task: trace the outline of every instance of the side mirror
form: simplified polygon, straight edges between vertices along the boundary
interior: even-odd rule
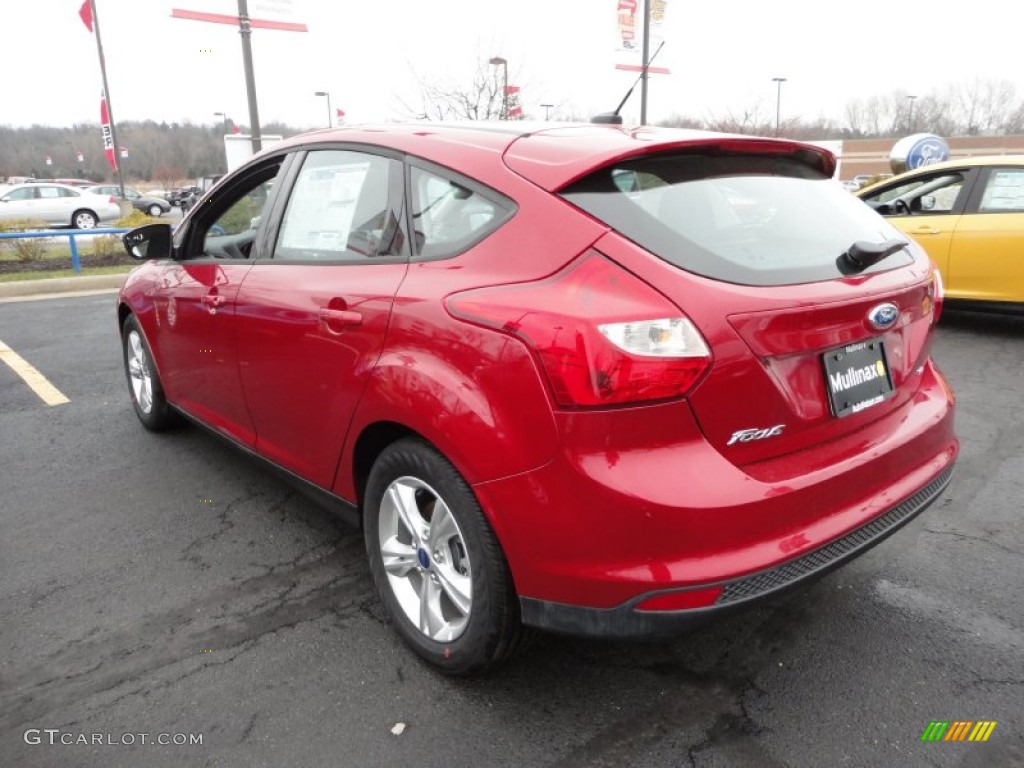
[[[142,261],[169,258],[171,253],[171,225],[162,223],[143,225],[123,235],[122,241],[127,252],[134,259]]]
[[[923,195],[920,199],[921,206],[921,210],[928,211],[933,210],[936,203],[936,199],[934,195]]]

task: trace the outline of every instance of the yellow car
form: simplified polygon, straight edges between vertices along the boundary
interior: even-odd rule
[[[921,167],[857,191],[856,195],[925,248],[942,275],[947,298],[961,306],[993,310],[1024,311],[1024,155],[964,158]]]

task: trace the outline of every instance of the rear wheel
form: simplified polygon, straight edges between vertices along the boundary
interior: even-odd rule
[[[125,371],[132,403],[139,419],[146,428],[153,431],[162,431],[173,425],[177,420],[177,415],[169,406],[164,395],[157,371],[153,363],[151,351],[135,316],[130,314],[123,323],[122,336]]]
[[[96,227],[98,222],[98,217],[93,212],[86,210],[80,210],[75,212],[72,218],[72,223],[75,228],[80,229],[92,229]]]
[[[370,474],[365,495],[365,539],[374,579],[381,597],[398,633],[421,657],[448,674],[463,675],[481,671],[508,658],[523,645],[526,633],[519,620],[518,602],[504,555],[471,489],[452,465],[439,452],[420,440],[406,438],[387,447],[378,458]]]
[[[158,217],[162,215],[162,207],[155,203],[151,204],[148,210],[149,215],[154,217]]]

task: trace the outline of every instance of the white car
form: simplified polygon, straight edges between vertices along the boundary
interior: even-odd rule
[[[103,222],[116,221],[122,214],[116,198],[110,195],[91,194],[68,185],[51,183],[26,183],[13,185],[0,186],[0,220],[25,219],[43,220],[50,226],[90,229]]]

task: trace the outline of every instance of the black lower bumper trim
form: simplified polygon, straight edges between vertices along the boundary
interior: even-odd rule
[[[637,611],[634,606],[665,590],[644,594],[616,607],[605,609],[571,605],[525,597],[520,598],[522,620],[525,624],[547,630],[575,635],[626,638],[655,637],[676,634],[696,624],[735,608],[781,592],[822,575],[861,554],[882,541],[931,505],[949,484],[954,470],[951,466],[909,498],[857,529],[811,552],[783,564],[730,581],[697,585],[696,590],[722,585],[723,591],[714,605],[704,608],[675,611]]]

